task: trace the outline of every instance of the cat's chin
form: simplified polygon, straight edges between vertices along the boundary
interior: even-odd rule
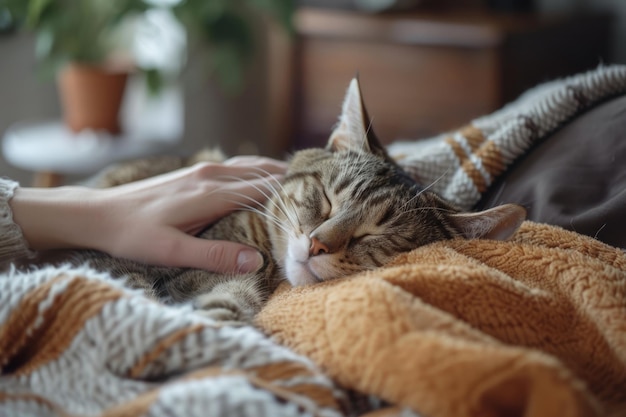
[[[284,265],[286,276],[292,285],[296,286],[309,285],[326,281],[342,276],[328,263],[330,255],[321,255],[309,259],[303,262],[291,258],[287,258]]]
[[[314,284],[322,281],[310,268],[307,263],[300,262],[290,259],[285,262],[285,270],[286,276],[290,283],[295,286],[300,286]]]

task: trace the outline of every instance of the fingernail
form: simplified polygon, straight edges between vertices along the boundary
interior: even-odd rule
[[[258,270],[262,267],[264,262],[263,258],[260,253],[254,250],[243,250],[238,254],[237,263],[239,272],[244,273],[250,272],[254,272]]]

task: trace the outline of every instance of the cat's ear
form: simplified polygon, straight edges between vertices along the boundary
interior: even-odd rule
[[[480,238],[498,240],[506,240],[515,233],[526,217],[526,210],[521,206],[514,204],[505,204],[493,208],[478,212],[472,213],[461,213],[450,215],[449,218],[458,231],[465,237],[469,239]]]
[[[345,96],[339,121],[332,133],[326,148],[332,151],[348,150],[368,152],[386,157],[386,151],[376,136],[372,127],[371,122],[364,104],[358,79],[355,77],[351,82]]]

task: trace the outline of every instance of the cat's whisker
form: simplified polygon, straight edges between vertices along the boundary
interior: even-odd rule
[[[253,206],[244,203],[233,201],[238,204],[241,208],[259,215],[265,218],[272,223],[277,227],[287,234],[292,232],[281,223],[279,218],[268,213]]]
[[[279,192],[271,185],[271,181],[267,181],[266,184],[268,185],[271,196],[263,189],[252,182],[252,181],[237,177],[223,176],[235,180],[237,180],[245,183],[251,186],[257,190],[272,204],[279,210],[280,210],[287,220],[293,225],[293,219],[289,215],[285,207],[282,199]],[[258,176],[262,179],[267,177]],[[279,183],[279,181],[274,178],[275,181]],[[280,205],[276,203],[276,201],[280,202]],[[247,199],[252,200],[251,198],[247,197]],[[274,177],[270,175],[271,179]],[[237,194],[241,196],[241,194]],[[275,197],[275,199],[271,197]]]
[[[256,190],[260,192],[266,199],[270,200],[271,198],[265,190],[259,186],[255,184],[249,179],[244,178],[235,176],[227,175],[220,175],[219,178],[233,181],[237,181],[242,182],[252,187]],[[264,182],[269,185],[274,178],[274,181],[279,181],[270,175],[269,177],[260,176],[257,178],[265,180]],[[271,193],[273,190],[272,186],[267,189]]]
[[[435,211],[442,212],[448,214],[452,214],[457,213],[453,210],[440,207],[432,206],[426,206],[424,207],[418,207],[411,209],[407,210],[403,208],[398,210],[398,212],[389,220],[389,224],[390,223],[396,222],[404,217],[413,213],[424,211],[429,212]]]
[[[447,170],[427,186],[418,191],[415,195],[406,201],[398,210],[398,212],[391,221],[396,221],[405,215],[416,211],[427,210],[431,210],[444,211],[450,213],[453,211],[443,209],[438,207],[421,207],[408,210],[407,209],[411,204],[423,194],[431,188],[438,182],[446,175],[447,175],[449,170]]]
[[[251,170],[258,171],[250,174],[254,179],[261,179],[261,180],[265,179],[270,190],[275,192],[275,195],[279,196],[278,195],[276,187],[272,184],[278,184],[282,189],[282,183],[277,179],[275,175],[271,173],[267,170],[260,167],[250,167]],[[235,180],[246,180],[246,178],[230,176],[221,176],[228,179]]]
[[[267,170],[259,167],[250,167],[250,169],[255,171],[257,171],[249,175],[255,179],[266,179],[268,184],[271,188],[275,190],[275,187],[271,186],[272,183],[280,184],[280,181],[276,177],[276,176]],[[236,180],[247,179],[241,177],[227,176],[232,180]]]
[[[437,178],[428,185],[429,186],[424,187],[420,194],[432,188],[433,187],[450,172],[451,168],[448,168]]]
[[[275,182],[280,190],[276,190],[276,189],[271,183],[270,185],[275,192],[276,196],[283,208],[283,213],[288,219],[291,223],[294,229],[296,225],[301,223],[296,210],[293,204],[290,200],[283,199],[283,196],[287,196],[288,194],[283,185],[280,181],[275,181]],[[291,214],[295,215],[295,220],[289,215]],[[259,167],[260,172],[267,172]],[[289,202],[290,208],[288,208],[286,202]]]
[[[265,175],[255,174],[259,178],[263,178],[266,176],[272,177],[273,181],[267,183],[268,187],[270,188],[278,203],[277,205],[276,201],[272,201],[276,208],[280,210],[294,228],[299,223],[299,219],[296,211],[291,203],[291,208],[287,207],[286,200],[282,197],[288,195],[284,188],[283,184],[274,177],[267,171],[261,168],[256,168],[256,170]]]
[[[401,214],[405,214],[420,211],[438,211],[443,212],[448,214],[452,214],[457,213],[453,210],[447,209],[439,207],[431,206],[429,207],[419,207],[407,210],[402,212]]]
[[[400,209],[400,211],[402,211],[408,206],[416,199],[418,198],[425,192],[432,188],[438,182],[446,176],[450,170],[451,169],[447,169],[445,172],[433,181],[427,186],[423,188],[418,192],[410,199],[404,203]]]
[[[298,217],[297,212],[293,206],[294,205],[290,202],[291,208],[287,207],[286,201],[290,201],[283,199],[283,195],[286,196],[287,192],[281,182],[276,180],[274,184],[277,184],[280,190],[275,187],[273,183],[268,183],[268,187],[270,187],[276,199],[280,205],[276,204],[276,202],[272,201],[273,204],[278,208],[291,224],[294,228],[300,223],[300,219]],[[267,173],[265,170],[258,168],[259,171]],[[259,179],[263,177],[259,175]],[[294,217],[290,216],[293,214]]]
[[[229,190],[228,189],[227,193],[231,194],[246,200],[250,201],[252,204],[248,204],[242,201],[238,200],[225,200],[232,203],[240,207],[242,207],[258,213],[261,213],[267,216],[270,216],[274,218],[279,222],[280,218],[270,213],[267,213],[263,206],[258,206],[252,205],[259,203],[254,199],[244,194]]]
[[[222,192],[233,195],[242,199],[243,200],[248,200],[251,204],[249,205],[242,201],[238,200],[226,200],[237,205],[248,207],[253,207],[259,211],[265,211],[263,208],[263,204],[261,204],[255,199],[245,194],[235,191],[226,189]],[[257,207],[252,206],[257,204]]]
[[[295,208],[292,203],[288,200],[279,199],[280,202],[283,206],[287,214],[286,217],[293,229],[297,229],[299,224],[301,224],[301,222],[299,218],[298,219],[298,214]],[[289,201],[289,203],[290,207],[287,207],[287,205],[285,201]]]
[[[258,200],[255,199],[245,194],[236,191],[225,189],[221,192],[228,194],[241,198],[241,199],[249,201],[250,203],[258,205],[259,207],[263,207],[263,204],[259,203]],[[244,203],[238,200],[229,200],[227,199],[226,201],[239,205],[244,204]]]

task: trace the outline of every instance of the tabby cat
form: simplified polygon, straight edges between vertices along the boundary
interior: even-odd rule
[[[284,182],[274,186],[272,195],[262,211],[238,211],[224,218],[201,233],[202,238],[232,240],[258,248],[265,260],[263,268],[257,273],[238,275],[221,275],[197,269],[156,267],[122,259],[114,259],[105,254],[92,251],[77,251],[74,258],[80,262],[88,261],[97,269],[107,270],[117,276],[125,276],[131,286],[141,288],[157,299],[173,302],[189,302],[204,315],[223,321],[249,322],[278,285],[286,279],[293,285],[307,285],[333,279],[382,266],[398,254],[435,241],[460,237],[506,239],[516,230],[525,217],[524,209],[515,205],[504,205],[479,213],[463,213],[433,193],[417,185],[388,155],[375,136],[362,101],[358,80],[354,79],[348,88],[339,122],[331,135],[326,148],[302,150],[293,155]]]

